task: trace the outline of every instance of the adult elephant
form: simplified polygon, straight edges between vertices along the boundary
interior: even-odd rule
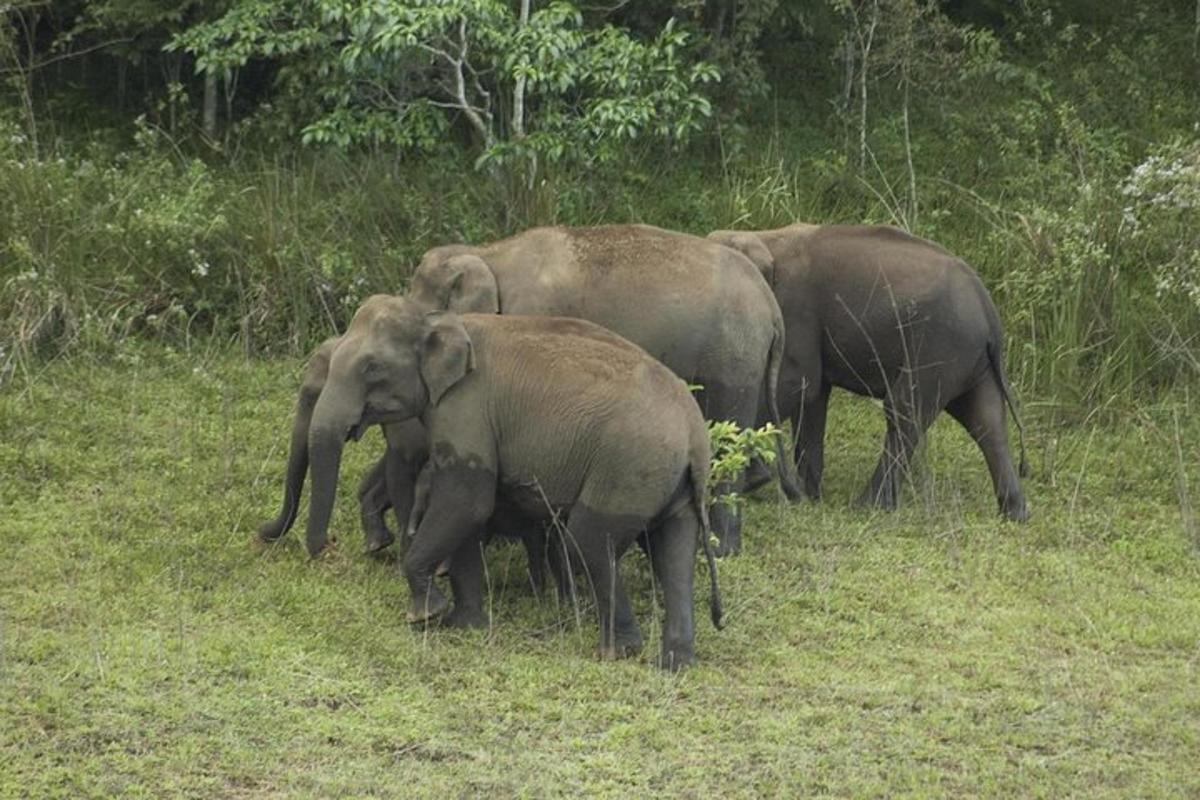
[[[373,553],[387,548],[396,539],[385,520],[386,512],[393,511],[403,533],[412,533],[427,508],[429,485],[428,433],[420,420],[415,418],[381,426],[387,445],[385,453],[360,480],[357,492],[366,552]],[[292,424],[282,506],[276,517],[260,526],[258,534],[263,541],[275,541],[289,531],[297,517],[302,490],[309,466],[309,438],[313,412],[328,380],[330,360],[342,337],[333,337],[322,343],[309,358],[299,392]],[[540,594],[546,582],[547,565],[560,591],[565,594],[568,587],[567,568],[557,547],[549,547],[545,526],[527,521],[514,509],[499,501],[488,525],[489,533],[521,540],[528,556],[530,580],[534,591]],[[357,428],[354,435],[361,436],[363,429]]]
[[[327,382],[314,409],[309,436],[312,482],[306,546],[313,555],[324,547],[344,443],[366,426],[420,418],[428,431],[431,468],[426,509],[403,563],[411,595],[410,621],[441,617],[450,607],[432,580],[434,569],[449,556],[456,605],[450,623],[485,625],[479,539],[501,498],[529,518],[547,522],[562,515],[573,548],[588,574],[597,598],[602,654],[617,657],[640,650],[641,636],[616,568],[620,557],[641,532],[646,530],[656,577],[663,590],[665,614],[661,663],[672,670],[693,662],[693,563],[699,543],[705,545],[712,584],[712,617],[719,626],[720,604],[707,529],[707,482],[710,455],[707,428],[685,384],[639,348],[607,330],[579,319],[433,313],[407,299],[378,295],[363,303],[331,357]]]
[[[754,264],[740,254],[705,239],[645,225],[612,225],[589,227],[539,227],[484,246],[448,245],[428,250],[412,276],[408,297],[427,308],[465,312],[576,317],[596,323],[637,344],[689,383],[701,385],[696,399],[708,420],[731,420],[744,427],[766,420],[780,421],[774,402],[784,343],[784,322],[774,297]],[[719,555],[739,551],[741,544],[741,518],[722,502],[713,506],[713,528],[720,540]],[[757,463],[746,480],[747,489],[768,481],[771,475]],[[780,473],[784,490],[792,498],[801,494],[785,469]],[[716,495],[735,487],[719,486]]]
[[[1022,436],[1021,474],[1026,472],[1023,437],[1003,368],[1003,338],[997,310],[978,276],[967,264],[938,245],[891,227],[795,224],[783,228],[759,231],[715,231],[708,238],[745,253],[759,268],[775,294],[786,322],[786,350],[779,386],[779,406],[796,433],[795,460],[807,495],[820,497],[827,404],[832,386],[883,400],[887,426],[882,455],[859,502],[893,509],[912,453],[934,417],[944,409],[963,425],[979,446],[987,462],[1002,515],[1021,522],[1028,517],[1026,502],[1009,451],[1006,427],[1006,405],[1012,412]]]

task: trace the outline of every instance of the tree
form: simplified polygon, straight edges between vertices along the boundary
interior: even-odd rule
[[[689,35],[669,20],[652,40],[640,40],[610,24],[586,26],[582,12],[569,2],[550,2],[535,10],[529,0],[521,0],[517,8],[497,0],[417,0],[403,4],[350,0],[307,0],[289,5],[260,0],[237,0],[223,17],[194,27],[175,38],[171,46],[194,53],[200,72],[220,72],[244,65],[251,59],[281,60],[281,79],[317,99],[301,113],[303,141],[344,147],[363,142],[386,143],[403,148],[432,148],[459,119],[471,133],[477,165],[519,174],[531,186],[541,164],[565,161],[588,162],[613,157],[620,143],[643,135],[679,142],[699,128],[712,111],[702,87],[719,76],[713,66],[689,57]]]

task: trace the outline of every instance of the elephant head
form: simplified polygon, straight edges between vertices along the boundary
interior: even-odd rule
[[[707,238],[742,253],[757,267],[770,287],[775,285],[775,258],[758,234],[747,231],[717,230],[708,234]]]
[[[313,411],[308,442],[311,466],[312,487],[306,544],[311,556],[321,552],[327,541],[327,529],[333,506],[343,446],[348,439],[357,437],[370,425],[399,423],[422,415],[429,406],[438,404],[444,394],[475,368],[472,342],[457,315],[450,313],[430,313],[408,299],[376,294],[363,303],[331,355],[326,384]]]
[[[454,311],[460,313],[499,313],[500,309],[498,284],[491,268],[479,255],[464,251],[464,246],[437,247],[426,254],[412,276],[408,297],[428,309]]]

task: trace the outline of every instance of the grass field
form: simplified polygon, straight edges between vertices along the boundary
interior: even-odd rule
[[[590,609],[537,600],[527,588],[520,548],[497,546],[489,556],[493,628],[483,632],[420,632],[403,623],[406,591],[394,564],[361,556],[352,482],[380,448],[376,435],[349,449],[334,527],[342,541],[330,556],[310,563],[296,534],[261,552],[250,544],[256,524],[275,513],[299,360],[249,362],[218,348],[181,353],[144,345],[99,360],[80,355],[10,379],[0,401],[0,797],[132,797],[817,796],[1198,797],[1200,789],[1200,526],[1192,505],[1200,495],[1200,414],[1185,393],[1134,409],[1106,406],[1090,414],[1024,398],[1033,475],[1026,483],[1034,520],[1022,527],[998,521],[982,457],[949,419],[937,423],[907,505],[895,514],[868,514],[849,507],[875,459],[883,423],[872,404],[838,394],[831,411],[826,499],[819,505],[784,506],[768,496],[749,505],[746,551],[720,564],[729,626],[718,633],[698,614],[698,668],[674,677],[652,667],[658,620],[646,561],[634,551],[624,568],[648,641],[643,659],[604,664],[591,657],[597,636]]]

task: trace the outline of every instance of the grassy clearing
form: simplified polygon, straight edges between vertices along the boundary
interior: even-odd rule
[[[946,420],[937,424],[912,496],[900,513],[872,515],[848,508],[874,460],[883,425],[872,405],[839,395],[832,409],[827,500],[816,506],[786,507],[768,499],[751,502],[746,554],[720,564],[730,624],[724,632],[698,627],[699,669],[672,678],[641,662],[596,663],[590,608],[558,608],[529,595],[519,547],[496,547],[490,557],[494,627],[486,632],[421,634],[402,623],[406,592],[391,564],[361,557],[351,481],[379,448],[374,438],[350,449],[334,527],[342,544],[329,558],[310,564],[296,535],[261,553],[249,545],[254,526],[275,511],[298,361],[248,362],[222,351],[178,353],[156,346],[129,346],[101,364],[82,355],[48,365],[27,385],[10,384],[0,397],[0,542],[0,796],[386,796],[715,795],[1196,797],[1200,786],[1193,758],[1200,749],[1200,542],[1191,503],[1200,491],[1197,408],[1183,393],[1164,402],[1079,418],[1058,407],[1026,402],[1034,477],[1027,482],[1034,522],[1018,527],[997,521],[983,462],[965,436]],[[648,568],[632,553],[624,565],[652,650],[658,645]]]

